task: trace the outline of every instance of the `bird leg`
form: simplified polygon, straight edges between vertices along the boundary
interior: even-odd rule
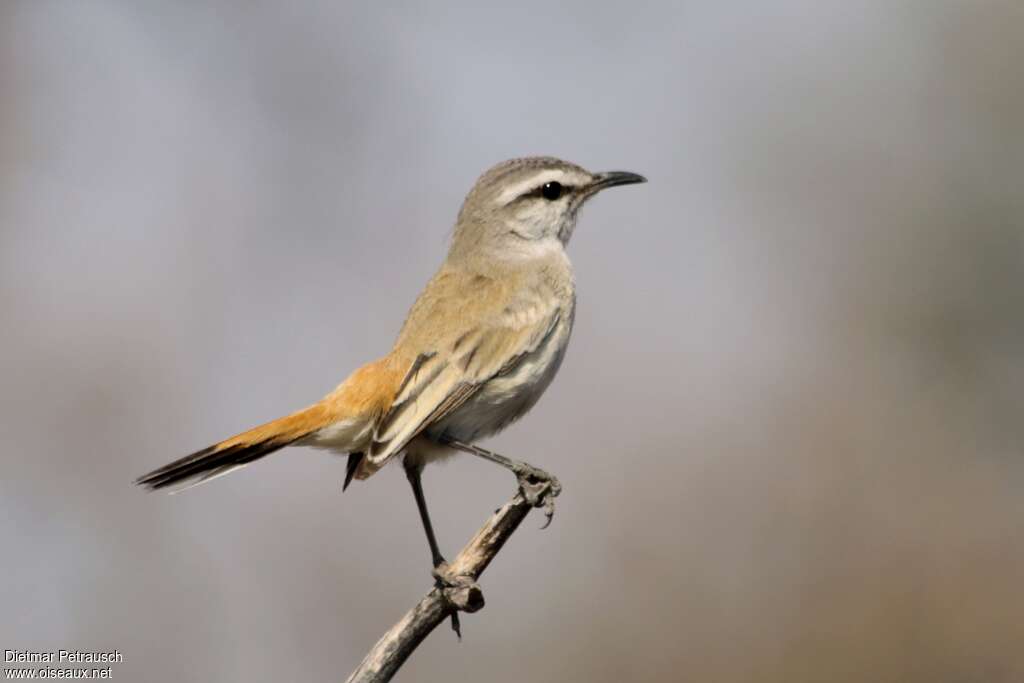
[[[432,558],[433,568],[432,574],[437,588],[442,590],[455,586],[446,577],[447,562],[440,552],[427,507],[421,481],[423,464],[407,458],[403,462],[406,475],[413,491],[419,513],[427,538]],[[461,641],[461,626],[457,609],[451,612],[451,627]]]
[[[546,521],[542,528],[548,528],[553,518],[555,505],[553,500],[561,493],[561,486],[557,478],[542,470],[524,462],[514,460],[472,444],[469,444],[452,439],[446,439],[442,442],[448,446],[482,458],[508,469],[516,475],[523,495],[527,502],[536,507],[544,506]]]

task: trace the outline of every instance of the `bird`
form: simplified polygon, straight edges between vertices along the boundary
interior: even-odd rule
[[[358,368],[325,397],[303,409],[231,437],[138,477],[136,483],[152,490],[189,488],[235,471],[288,446],[308,446],[348,457],[343,490],[354,480],[365,480],[387,463],[401,458],[426,535],[435,572],[445,564],[427,510],[421,479],[424,466],[464,451],[511,469],[535,505],[541,502],[537,487],[559,490],[557,479],[538,468],[479,447],[476,442],[497,433],[527,413],[551,383],[562,362],[573,327],[576,299],[574,274],[566,248],[574,232],[580,207],[599,192],[612,187],[647,182],[643,175],[622,171],[592,173],[575,164],[546,155],[512,159],[495,165],[481,175],[467,195],[458,214],[446,258],[412,306],[389,353]],[[553,511],[552,495],[544,496],[549,522]]]

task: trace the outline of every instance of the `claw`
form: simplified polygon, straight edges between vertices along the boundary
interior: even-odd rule
[[[435,587],[442,592],[459,586],[459,581],[450,577],[448,563],[442,559],[430,572],[435,580]],[[461,643],[461,624],[457,609],[451,613],[451,627],[458,639]]]
[[[457,611],[453,611],[451,614],[451,628],[455,633],[459,642],[461,642],[461,624],[459,616]]]
[[[561,493],[561,486],[557,478],[539,469],[525,464],[517,468],[516,472],[522,494],[526,502],[535,507],[543,507],[546,520],[540,529],[546,529],[551,523],[553,519],[555,506],[554,499]]]
[[[545,518],[544,524],[540,527],[542,530],[548,528],[553,520],[555,509],[555,498],[561,493],[561,484],[556,478],[552,477],[547,483],[547,491],[543,498],[543,503]]]
[[[554,497],[550,495],[545,498],[544,505],[544,512],[546,520],[540,528],[542,530],[548,528],[553,520],[555,510]]]

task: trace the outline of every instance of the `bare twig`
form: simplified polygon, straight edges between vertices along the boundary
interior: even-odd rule
[[[389,681],[409,656],[433,629],[441,623],[454,611],[475,612],[483,607],[484,601],[482,593],[476,581],[528,514],[532,507],[543,505],[545,497],[557,495],[558,489],[552,490],[548,483],[542,483],[529,502],[522,491],[493,514],[457,556],[439,572],[447,586],[434,588],[378,641],[347,680],[347,683],[384,683]]]

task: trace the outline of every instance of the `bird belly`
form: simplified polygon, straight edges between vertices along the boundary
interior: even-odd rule
[[[465,403],[427,431],[432,438],[448,437],[466,442],[472,442],[489,436],[501,430],[525,414],[534,406],[553,379],[561,364],[568,344],[572,323],[571,318],[560,324],[543,345],[525,357],[507,374],[490,379]]]

